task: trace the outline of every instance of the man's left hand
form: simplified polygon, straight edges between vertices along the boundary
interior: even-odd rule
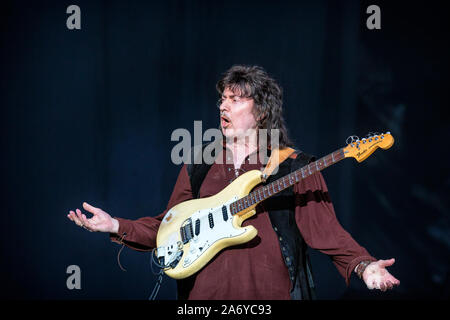
[[[395,286],[400,284],[400,281],[391,275],[386,269],[386,267],[393,265],[395,261],[393,258],[388,260],[380,260],[373,262],[368,265],[364,271],[362,276],[365,283],[369,289],[379,289],[382,291],[386,291],[387,289],[391,289]]]

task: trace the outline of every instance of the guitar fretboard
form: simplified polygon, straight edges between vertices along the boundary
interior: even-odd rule
[[[257,189],[246,196],[230,204],[230,209],[232,216],[252,206],[261,202],[299,182],[303,179],[336,163],[345,158],[343,148],[336,151],[325,156],[271,183]]]

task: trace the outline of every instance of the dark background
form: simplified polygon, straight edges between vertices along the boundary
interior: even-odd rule
[[[127,272],[120,271],[116,258],[120,246],[111,242],[106,234],[85,232],[69,221],[65,215],[86,201],[116,216],[132,219],[161,213],[165,208],[180,167],[171,163],[170,152],[175,143],[170,140],[173,129],[185,128],[193,132],[193,120],[203,120],[203,130],[218,126],[215,84],[224,71],[234,64],[256,64],[264,67],[284,88],[285,114],[291,137],[300,149],[320,157],[344,146],[347,136],[390,131],[396,140],[394,146],[386,151],[379,150],[360,165],[352,158],[323,171],[340,222],[371,254],[381,259],[396,258],[396,263],[388,270],[402,282],[399,287],[389,292],[370,291],[355,276],[348,288],[327,256],[312,251],[318,299],[449,299],[449,246],[450,248],[448,147],[449,127],[446,112],[448,105],[448,15],[443,2],[429,1],[416,4],[406,1],[77,1],[55,1],[5,1],[1,7],[1,185],[1,269],[3,299],[148,299],[156,279],[150,268],[150,254],[123,249],[120,260]],[[81,7],[81,30],[68,30],[66,9],[71,3]],[[368,30],[366,7],[376,3],[381,9],[381,30]],[[81,290],[68,290],[66,267],[77,264],[81,269]],[[158,299],[175,299],[175,282],[165,276]]]

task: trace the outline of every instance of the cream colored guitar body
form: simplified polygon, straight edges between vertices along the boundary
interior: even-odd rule
[[[219,193],[210,197],[182,202],[169,210],[164,217],[159,228],[157,239],[157,257],[167,268],[163,269],[167,275],[175,279],[185,278],[195,273],[203,267],[217,254],[223,249],[227,247],[244,243],[249,241],[257,235],[257,231],[253,226],[241,227],[243,221],[255,214],[255,205],[248,208],[238,214],[232,215],[229,204],[247,195],[257,185],[262,182],[261,171],[252,170],[239,177]]]

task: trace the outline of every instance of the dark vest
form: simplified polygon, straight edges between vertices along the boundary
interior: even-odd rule
[[[265,200],[262,204],[268,212],[272,226],[278,237],[282,255],[288,271],[291,282],[291,289],[290,294],[292,300],[311,300],[315,299],[315,294],[314,285],[309,256],[307,250],[307,246],[296,224],[294,211],[295,203],[293,186]],[[296,151],[297,156],[295,159],[291,158],[286,159],[278,168],[278,172],[267,179],[266,184],[274,181],[306,165],[315,159],[313,156],[304,153],[300,151]],[[188,164],[187,169],[190,179],[193,197],[198,198],[201,185],[211,166],[202,162],[201,164]],[[186,279],[177,281],[178,289],[178,298],[183,300],[187,298],[195,280],[195,275]],[[207,143],[201,148],[204,149]]]

